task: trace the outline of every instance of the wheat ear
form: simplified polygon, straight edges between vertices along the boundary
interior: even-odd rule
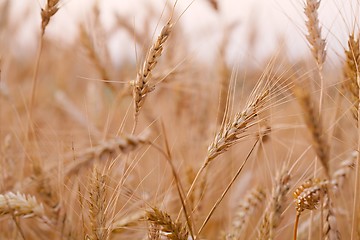
[[[306,0],[306,4],[304,8],[304,12],[307,18],[306,25],[308,31],[308,35],[306,37],[308,41],[311,46],[311,50],[314,58],[320,69],[321,69],[326,57],[326,53],[325,46],[326,48],[326,43],[325,39],[322,38],[321,33],[321,28],[319,23],[318,14],[318,9],[320,5],[321,0]]]
[[[192,192],[199,178],[202,173],[206,168],[210,162],[220,155],[228,150],[232,146],[236,144],[240,139],[244,137],[242,134],[250,127],[253,125],[255,120],[259,113],[263,111],[270,97],[270,93],[271,87],[265,84],[264,88],[261,88],[261,81],[253,93],[243,111],[237,113],[232,121],[223,124],[219,132],[216,134],[214,139],[210,145],[209,144],[207,155],[202,165],[198,171],[194,179],[192,184],[187,192],[186,199],[188,199]]]
[[[350,156],[346,159],[342,161],[338,169],[333,173],[331,181],[331,186],[333,190],[334,193],[337,193],[343,186],[345,181],[349,176],[351,172],[352,172],[356,165],[356,161],[359,153],[357,151],[353,151]]]
[[[51,19],[57,12],[59,10],[58,6],[59,0],[47,0],[47,3],[44,8],[41,9],[41,14],[42,24],[41,22],[42,36],[45,32],[45,30]]]
[[[311,47],[311,51],[314,58],[316,62],[320,79],[320,86],[319,107],[319,111],[323,110],[322,109],[322,105],[324,96],[324,79],[322,71],[323,67],[326,57],[326,41],[322,38],[321,29],[319,22],[318,15],[318,9],[320,5],[321,0],[306,0],[306,4],[304,8],[304,11],[307,18],[306,25],[308,31],[308,35],[306,37]]]
[[[120,219],[115,221],[112,225],[112,232],[119,233],[120,233],[130,226],[134,225],[142,220],[144,220],[146,214],[144,210],[140,210],[135,212],[134,212],[127,215]]]
[[[242,231],[247,225],[250,218],[261,206],[266,197],[266,193],[261,189],[259,188],[255,188],[246,195],[237,208],[235,215],[232,222],[232,229],[231,231],[226,237],[227,240],[236,239],[240,239]]]
[[[324,211],[323,216],[324,220],[323,231],[323,236],[325,240],[340,240],[341,238],[340,233],[338,230],[337,226],[337,222],[331,202],[329,195],[330,194],[326,194],[324,197],[323,207]]]
[[[219,11],[219,4],[218,0],[207,0],[208,4],[216,11]]]
[[[27,196],[18,192],[17,193],[9,192],[4,194],[0,194],[0,215],[10,214],[14,214],[16,216],[35,217],[33,216],[40,217],[45,217],[45,213],[44,210],[43,205],[38,203],[35,197],[30,195]]]
[[[148,211],[147,214],[147,220],[155,225],[160,227],[162,232],[168,239],[173,240],[188,240],[188,232],[184,226],[182,226],[182,224],[178,222],[174,222],[168,214],[156,208],[153,208],[152,211]]]
[[[111,157],[116,158],[119,154],[123,153],[125,154],[138,149],[140,146],[151,143],[148,139],[148,133],[150,132],[146,132],[142,135],[138,136],[128,135],[130,136],[117,137],[108,141],[100,143],[99,145],[91,148],[86,149],[79,153],[77,157],[80,161],[73,162],[67,165],[64,171],[64,175],[70,175],[76,173],[83,167],[88,165],[94,161],[99,160],[106,159],[107,157]]]
[[[357,123],[358,117],[359,95],[359,87],[360,65],[360,36],[356,39],[353,33],[352,35],[349,36],[348,43],[348,50],[345,50],[346,59],[344,69],[344,75],[345,81],[343,85],[345,89],[350,96],[350,100],[353,106],[351,110],[354,117]]]
[[[146,96],[155,89],[155,85],[150,85],[150,81],[152,77],[152,72],[156,66],[159,59],[162,54],[164,45],[172,31],[173,27],[172,19],[170,18],[166,24],[162,29],[160,34],[157,39],[157,41],[153,44],[148,53],[143,63],[138,72],[136,80],[134,84],[133,92],[135,109],[135,116],[137,116],[140,110],[144,103]]]
[[[273,186],[272,192],[271,199],[266,209],[264,217],[259,231],[258,238],[259,240],[266,239],[274,239],[275,235],[275,230],[279,225],[281,220],[281,216],[283,212],[286,205],[287,195],[290,188],[290,176],[288,170],[284,167],[282,171],[278,174],[276,178],[274,188]]]
[[[51,17],[56,14],[59,8],[58,7],[59,0],[47,0],[47,3],[44,8],[41,9],[41,17],[42,21],[41,26],[41,33],[34,69],[32,80],[31,92],[29,106],[29,112],[28,121],[26,129],[26,136],[25,145],[28,149],[28,145],[31,138],[36,139],[35,129],[32,120],[33,108],[35,100],[36,94],[40,61],[43,45],[45,30],[50,21]],[[40,176],[42,173],[42,166],[39,160],[35,157],[31,157],[33,171],[35,176]]]
[[[295,203],[296,214],[296,218],[294,226],[294,234],[293,239],[296,240],[297,238],[297,230],[300,216],[304,210],[312,210],[316,209],[319,205],[321,199],[327,192],[327,182],[316,178],[317,179],[310,179],[306,181],[293,192],[293,195]]]
[[[87,52],[89,58],[92,62],[100,75],[101,78],[108,87],[113,91],[115,91],[115,87],[108,81],[111,79],[109,74],[102,61],[98,53],[95,48],[94,43],[91,38],[90,34],[87,31],[83,23],[79,27],[80,37],[80,41]]]
[[[94,166],[91,179],[91,186],[89,192],[90,196],[88,204],[89,204],[90,221],[91,225],[93,239],[98,240],[105,240],[109,239],[110,235],[110,231],[108,226],[106,222],[107,216],[106,207],[107,209],[106,192],[106,176],[98,172],[97,168]]]
[[[294,93],[303,111],[303,115],[305,123],[311,134],[312,138],[312,144],[315,151],[321,163],[324,168],[327,178],[330,179],[329,158],[329,151],[330,151],[328,142],[326,137],[323,131],[322,121],[319,113],[316,109],[308,92],[302,88],[298,87],[294,89]]]

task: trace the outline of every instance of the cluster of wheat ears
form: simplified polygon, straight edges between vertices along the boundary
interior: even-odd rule
[[[359,99],[360,69],[359,16],[355,16],[351,24],[346,45],[338,54],[341,64],[328,63],[327,50],[332,47],[328,45],[318,13],[321,0],[307,0],[303,2],[304,38],[309,47],[309,59],[290,60],[280,48],[257,68],[243,64],[231,65],[227,60],[228,46],[237,24],[230,24],[222,30],[222,39],[217,47],[209,50],[217,56],[210,65],[194,58],[181,25],[181,18],[187,11],[179,12],[177,2],[166,2],[161,12],[148,5],[148,13],[139,30],[130,18],[115,13],[115,23],[112,29],[103,28],[100,20],[101,12],[99,1],[95,2],[86,20],[79,24],[77,37],[73,43],[64,44],[46,35],[53,21],[61,21],[57,16],[66,2],[61,0],[47,0],[40,12],[38,44],[36,54],[21,57],[12,50],[12,40],[23,21],[10,21],[11,0],[0,1],[0,239],[179,239],[295,239],[360,239],[360,171],[359,158],[360,140]],[[137,56],[136,62],[128,60],[117,66],[111,61],[107,42],[117,32],[125,34],[135,42]],[[220,1],[204,1],[204,6],[221,16]],[[250,33],[248,52],[253,51],[256,35]],[[151,28],[152,21],[156,21],[156,31]]]

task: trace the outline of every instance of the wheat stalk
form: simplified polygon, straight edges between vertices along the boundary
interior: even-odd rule
[[[36,139],[35,128],[32,121],[33,108],[35,100],[37,88],[38,76],[40,61],[43,45],[45,30],[50,21],[51,17],[55,15],[59,8],[58,7],[59,0],[47,0],[47,3],[44,8],[41,9],[41,17],[42,21],[41,26],[41,34],[36,58],[32,80],[31,92],[29,106],[29,117],[26,129],[26,134],[25,147],[29,148],[28,144],[31,139]],[[33,171],[35,176],[41,176],[43,170],[40,162],[37,157],[31,156],[32,164]]]

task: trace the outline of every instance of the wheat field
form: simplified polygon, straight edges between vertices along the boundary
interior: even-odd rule
[[[182,20],[193,4],[181,9],[177,1],[166,1],[154,7],[145,6],[145,16],[138,29],[131,18],[115,13],[112,28],[105,28],[100,19],[103,10],[99,0],[92,3],[83,21],[77,22],[74,40],[65,43],[48,33],[68,1],[50,0],[41,2],[37,8],[36,48],[23,49],[27,54],[14,50],[14,41],[27,15],[11,18],[12,0],[2,0],[0,4],[0,239],[87,239],[96,240],[119,239],[170,239],[174,240],[203,239],[267,239],[317,240],[360,239],[360,174],[359,169],[360,129],[360,42],[359,1],[351,2],[351,14],[344,13],[339,4],[337,20],[346,25],[346,40],[323,24],[321,9],[331,1],[303,0],[298,11],[303,19],[301,27],[302,40],[308,47],[305,56],[289,57],[286,48],[296,48],[279,36],[277,47],[255,65],[229,59],[228,55],[237,53],[231,45],[236,30],[243,27],[238,21],[222,25],[220,42],[206,50],[214,56],[213,60],[196,58]],[[131,45],[121,47],[134,55],[116,64],[112,58],[115,50],[108,43],[118,32],[130,39]],[[256,26],[249,26],[250,32],[240,38],[247,39],[247,54],[255,53],[257,45],[266,44],[256,32]],[[203,7],[220,18],[222,13],[222,1],[203,0]],[[343,45],[334,51],[330,37]]]

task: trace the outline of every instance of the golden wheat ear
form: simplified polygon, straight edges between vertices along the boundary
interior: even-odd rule
[[[15,216],[34,217],[38,217],[43,218],[45,217],[45,213],[44,208],[42,204],[38,203],[35,197],[30,195],[27,196],[18,192],[17,193],[9,192],[4,194],[0,194],[0,215],[10,214],[14,214]]]
[[[348,39],[348,48],[345,52],[345,63],[343,71],[344,77],[344,81],[343,86],[345,89],[347,95],[349,95],[352,106],[351,111],[356,122],[358,122],[358,117],[359,95],[359,87],[360,65],[360,35],[356,38],[352,33]]]
[[[277,227],[279,226],[282,219],[282,214],[285,208],[287,199],[287,195],[290,189],[290,183],[291,177],[286,166],[281,171],[277,173],[272,191],[271,197],[265,212],[262,222],[260,226],[258,235],[257,240],[268,239],[274,239]]]
[[[241,239],[243,231],[247,226],[250,219],[254,213],[259,211],[262,207],[266,198],[266,193],[262,189],[257,187],[245,195],[244,199],[240,203],[236,210],[235,215],[233,218],[231,231],[226,235],[226,240],[235,239]]]
[[[161,32],[156,41],[152,46],[149,51],[137,74],[137,78],[134,84],[133,93],[135,109],[135,115],[137,116],[140,110],[144,103],[146,96],[155,89],[155,85],[151,85],[150,81],[152,77],[152,72],[156,66],[160,57],[161,57],[164,47],[165,42],[167,41],[172,31],[173,27],[173,23],[171,17],[166,24],[162,29]]]
[[[296,219],[294,227],[294,235],[293,239],[296,240],[297,238],[297,230],[300,216],[304,210],[315,210],[322,206],[324,212],[323,217],[323,233],[324,239],[331,239],[336,240],[340,239],[340,234],[338,230],[336,216],[335,217],[333,206],[332,206],[328,189],[330,183],[326,180],[314,179],[309,179],[296,189],[293,194],[295,201],[296,215]]]
[[[321,1],[322,0],[306,0],[306,4],[304,8],[304,11],[307,18],[306,25],[308,31],[308,35],[306,37],[311,47],[311,50],[314,58],[319,66],[319,68],[322,68],[323,63],[325,62],[326,56],[326,40],[322,38],[321,29],[318,17],[318,11]]]
[[[89,214],[91,226],[91,236],[95,239],[100,240],[105,239],[103,240],[109,239],[110,233],[110,229],[107,222],[108,217],[107,210],[107,177],[98,171],[97,167],[94,165],[92,173],[89,193],[90,197],[88,202],[89,208]]]
[[[173,240],[188,240],[188,238],[189,234],[185,226],[178,222],[174,222],[171,218],[169,214],[156,208],[151,209],[153,210],[147,212],[147,220],[154,225],[159,227],[161,229],[160,233],[165,235],[168,239]]]
[[[328,143],[327,137],[324,132],[323,127],[322,117],[317,110],[308,90],[300,87],[294,88],[294,93],[303,111],[303,117],[306,125],[310,132],[312,139],[312,145],[315,151],[317,156],[321,163],[324,169],[326,177],[330,180],[330,168],[329,164],[330,152],[330,146]]]
[[[44,8],[41,9],[41,14],[42,24],[41,22],[42,36],[45,32],[45,30],[51,19],[57,12],[59,9],[58,5],[60,0],[47,0],[47,3]]]

